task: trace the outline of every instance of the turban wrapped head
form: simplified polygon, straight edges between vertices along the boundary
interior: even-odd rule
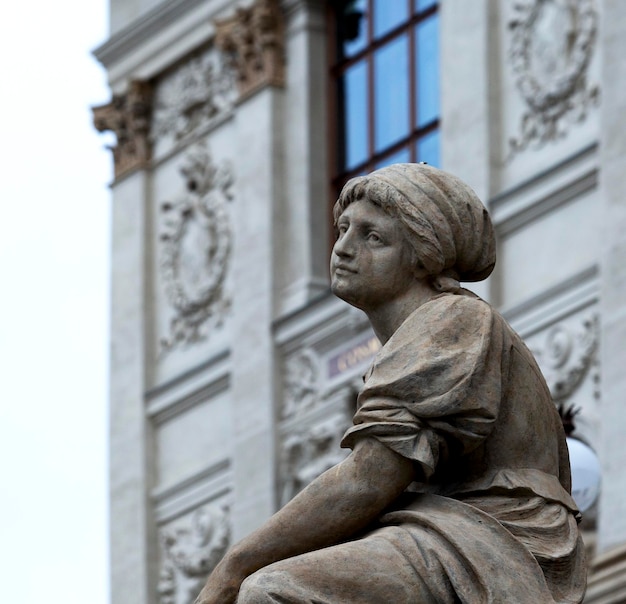
[[[458,178],[449,173],[425,164],[404,163],[392,165],[352,179],[346,183],[334,208],[335,221],[351,202],[364,198],[400,220],[419,264],[433,278],[443,277],[454,282],[462,281],[471,282],[483,280],[492,272],[496,259],[494,230],[487,210],[472,189]]]

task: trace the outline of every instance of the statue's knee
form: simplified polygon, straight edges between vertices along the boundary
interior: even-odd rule
[[[280,595],[281,582],[284,586],[284,581],[279,578],[279,573],[262,569],[251,575],[242,583],[236,604],[274,604],[278,601],[275,598]]]

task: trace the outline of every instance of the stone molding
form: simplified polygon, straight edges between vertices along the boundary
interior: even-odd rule
[[[238,8],[232,17],[215,21],[216,34],[215,41],[216,47],[222,51],[237,75],[240,100],[245,99],[266,86],[285,87],[285,35],[284,18],[278,0],[258,0],[248,8]]]
[[[230,307],[230,301],[223,288],[230,261],[232,242],[232,228],[226,204],[232,201],[233,172],[229,163],[217,167],[204,144],[198,143],[190,148],[180,171],[185,180],[186,193],[175,202],[168,201],[161,204],[162,226],[160,235],[161,253],[160,269],[167,297],[175,312],[175,316],[170,322],[169,336],[161,339],[161,349],[166,352],[181,343],[190,344],[206,339],[209,322],[214,327],[221,325]]]
[[[207,577],[224,555],[230,544],[231,528],[230,530],[229,508],[204,507],[197,510],[192,514],[190,526],[171,530],[163,529],[160,535],[162,554],[162,561],[157,591],[159,604],[188,604],[193,601],[201,589]]]
[[[587,590],[585,597],[584,604],[613,604],[624,601],[626,594],[626,546],[622,545],[599,555],[591,560]]]
[[[178,141],[202,127],[207,125],[233,107],[235,94],[234,75],[231,69],[221,63],[215,53],[205,52],[191,58],[172,73],[162,78],[155,88],[154,110],[151,136],[154,140],[168,136]]]
[[[109,68],[115,63],[148,41],[158,36],[173,23],[181,20],[190,13],[206,4],[206,0],[170,0],[162,2],[112,35],[109,39],[95,49],[92,53],[104,67]],[[228,0],[222,0],[224,4]]]
[[[516,85],[526,105],[526,109],[521,120],[519,136],[509,139],[510,158],[529,147],[539,148],[545,144],[563,138],[567,132],[566,122],[579,123],[586,119],[591,108],[598,104],[600,95],[599,86],[588,84],[588,70],[596,43],[598,16],[595,0],[523,0],[514,4],[515,15],[507,24],[511,34],[509,58]],[[557,28],[550,26],[553,22],[560,24]]]
[[[116,135],[117,143],[112,149],[114,161],[114,173],[116,179],[133,170],[145,167],[151,158],[151,148],[149,136],[152,108],[152,99],[153,93],[151,85],[147,82],[135,80],[130,83],[127,93],[119,95],[114,95],[109,103],[92,108],[94,126],[99,132],[112,131]]]

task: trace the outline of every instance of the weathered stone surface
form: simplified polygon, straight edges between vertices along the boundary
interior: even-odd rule
[[[571,497],[570,470],[564,433],[548,388],[534,358],[511,327],[491,306],[460,286],[460,282],[486,279],[495,264],[495,240],[487,212],[470,187],[451,175],[426,165],[398,164],[348,182],[334,210],[339,234],[331,259],[332,292],[366,313],[382,346],[366,375],[353,425],[346,433],[341,445],[353,449],[349,457],[321,475],[262,526],[231,549],[210,576],[196,603],[201,604],[236,602],[416,603],[582,602],[585,588],[585,555],[577,524],[578,511]]]

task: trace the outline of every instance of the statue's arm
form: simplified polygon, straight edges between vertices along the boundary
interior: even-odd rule
[[[195,604],[207,604],[235,602],[239,588],[244,579],[255,571],[276,561],[332,545],[348,538],[371,523],[415,479],[413,463],[394,452],[373,438],[366,438],[358,443],[348,458],[319,477],[256,531],[231,548],[209,577]]]

